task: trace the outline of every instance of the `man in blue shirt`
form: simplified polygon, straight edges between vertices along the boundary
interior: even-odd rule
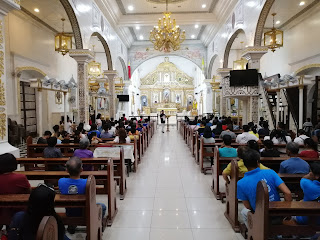
[[[298,144],[293,142],[289,142],[286,147],[286,150],[287,154],[290,158],[289,159],[284,161],[280,164],[280,168],[279,173],[299,174],[308,174],[310,169],[309,164],[305,161],[298,157],[299,150],[299,146]]]
[[[222,157],[237,157],[237,149],[234,148],[233,149],[231,145],[232,141],[232,137],[229,135],[224,135],[223,138],[223,143],[224,143],[223,147],[220,147],[219,150],[219,156]]]
[[[87,179],[84,179],[80,178],[81,172],[83,171],[81,158],[77,157],[71,157],[67,162],[66,164],[67,170],[70,176],[70,178],[63,178],[59,179],[58,183],[61,194],[66,194],[64,195],[72,194],[70,195],[79,194],[85,194]],[[82,209],[76,208],[66,208],[66,215],[69,217],[77,217],[82,215]],[[75,232],[76,226],[68,226],[68,229],[67,229],[70,234],[74,234]],[[102,218],[104,217],[106,210],[106,206],[103,204],[99,204],[102,208]]]
[[[269,192],[269,201],[280,201],[280,197],[277,189],[284,193],[285,201],[292,201],[291,192],[280,177],[272,170],[261,170],[259,167],[260,155],[257,151],[249,149],[244,155],[243,158],[244,164],[247,168],[248,172],[244,174],[244,178],[238,181],[237,186],[237,199],[242,200],[245,207],[241,213],[243,217],[245,223],[247,226],[247,216],[249,211],[255,211],[256,203],[256,190],[258,182],[262,180],[266,182]],[[280,219],[274,219],[277,221]]]

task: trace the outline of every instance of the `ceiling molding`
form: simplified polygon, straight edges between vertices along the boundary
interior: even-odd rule
[[[122,14],[125,15],[127,14],[124,6],[122,2],[122,0],[116,0],[116,2]]]
[[[208,11],[186,11],[184,12],[171,12],[172,16],[174,13],[175,15],[180,14],[196,14],[211,13]],[[163,11],[159,12],[152,12],[136,13],[127,13],[123,15],[129,15],[127,16],[134,15],[132,16],[143,15],[150,15],[159,14],[163,14]]]
[[[217,5],[217,4],[219,0],[213,0],[209,9],[209,12],[212,13],[213,13],[214,10],[216,5]]]
[[[206,27],[204,24],[201,28],[197,37],[197,40],[201,40],[202,35]]]
[[[292,24],[291,23],[295,22],[298,18],[302,17],[311,10],[314,10],[314,7],[318,5],[320,2],[319,0],[314,0],[313,2],[296,14],[280,26],[278,27],[281,29],[288,27],[288,26]]]
[[[58,31],[42,20],[30,12],[26,9],[24,7],[20,6],[22,12],[23,12],[36,21],[50,30],[56,34],[59,32],[60,31]]]
[[[135,42],[136,41],[138,40],[135,32],[133,28],[134,27],[129,27],[130,32]]]

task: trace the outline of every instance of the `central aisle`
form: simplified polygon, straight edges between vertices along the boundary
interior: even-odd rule
[[[175,240],[179,239],[188,240],[212,240],[216,239],[233,240],[243,239],[240,234],[235,234],[224,216],[225,205],[215,199],[210,189],[211,183],[211,175],[204,175],[200,173],[199,169],[194,160],[189,149],[176,129],[172,127],[170,132],[162,133],[159,128],[156,132],[147,151],[144,156],[136,174],[131,174],[127,180],[128,190],[124,201],[118,201],[119,211],[111,228],[107,228],[104,234],[104,239],[113,240]]]

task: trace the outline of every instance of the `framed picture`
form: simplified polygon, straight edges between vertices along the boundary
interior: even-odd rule
[[[62,104],[62,93],[60,92],[56,92],[55,95],[55,103],[58,104]]]

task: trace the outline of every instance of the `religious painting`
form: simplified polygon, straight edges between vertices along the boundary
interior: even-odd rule
[[[98,98],[97,101],[97,109],[99,110],[103,110],[105,107],[105,99],[101,98]]]
[[[176,103],[181,103],[181,94],[177,94],[176,97]]]
[[[142,107],[147,107],[148,105],[147,96],[143,95],[142,97],[141,95],[141,103]]]
[[[170,101],[170,90],[169,89],[165,89],[163,93],[164,98],[163,98],[165,103],[169,103]]]
[[[154,93],[153,96],[153,103],[158,103],[159,101],[159,97],[157,93]]]
[[[56,92],[55,95],[55,103],[58,104],[62,104],[62,93],[60,92]]]

